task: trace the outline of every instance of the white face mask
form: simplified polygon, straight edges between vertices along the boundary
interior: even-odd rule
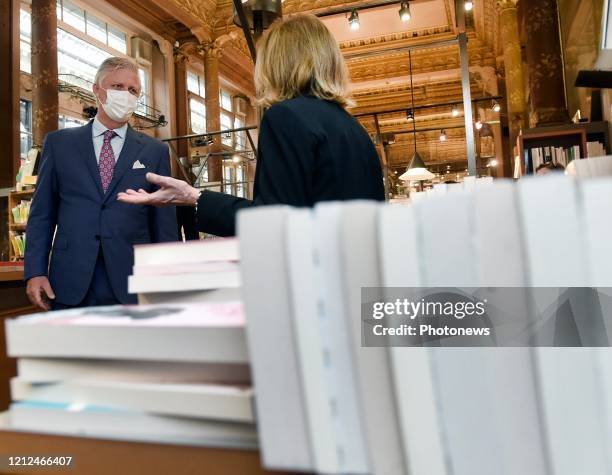
[[[126,122],[131,116],[136,109],[138,98],[128,91],[106,89],[107,94],[106,103],[100,102],[102,107],[110,119],[119,122]]]

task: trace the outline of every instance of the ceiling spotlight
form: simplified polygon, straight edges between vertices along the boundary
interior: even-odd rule
[[[447,140],[447,135],[445,131],[443,130],[442,129],[439,138],[440,141],[443,142]]]
[[[476,130],[481,130],[483,126],[483,124],[481,120],[479,119],[477,119],[476,123],[475,121],[475,126]]]
[[[493,101],[492,108],[493,111],[496,112],[500,112],[501,108],[501,106],[497,101]]]
[[[451,111],[452,116],[454,117],[458,117],[459,115],[459,111],[456,105],[453,105]]]
[[[234,156],[233,154],[232,161],[235,163],[240,163],[242,160],[240,156],[236,154]]]
[[[348,19],[349,27],[351,30],[355,31],[359,29],[360,25],[359,18],[357,10],[352,10],[352,11]]]
[[[497,158],[496,160],[495,158],[490,160],[487,166],[490,167],[496,167],[498,164]]]
[[[412,110],[408,110],[407,112],[407,116],[406,116],[408,121],[413,121],[414,119],[414,114]]]
[[[405,2],[401,2],[401,6],[399,11],[399,15],[402,22],[408,22],[411,18],[410,8],[408,2],[404,1]]]
[[[471,11],[473,8],[473,1],[468,1],[470,0],[466,1],[465,0],[464,7],[466,11]]]

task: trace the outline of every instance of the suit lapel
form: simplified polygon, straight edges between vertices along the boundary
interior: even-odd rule
[[[103,190],[101,182],[100,174],[96,158],[93,144],[92,129],[93,120],[88,123],[88,124],[80,128],[77,132],[77,141],[76,139],[77,146],[85,162],[100,196],[101,198],[103,195]]]
[[[135,161],[135,160],[143,146],[143,141],[135,131],[129,126],[128,127],[126,133],[125,141],[118,159],[117,157],[112,180],[107,190],[105,197],[105,201],[111,196],[114,190],[121,179],[128,169],[131,169]]]

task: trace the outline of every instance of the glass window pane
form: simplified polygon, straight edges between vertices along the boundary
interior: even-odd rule
[[[199,95],[204,98],[205,98],[206,94],[205,93],[205,82],[203,77],[198,75],[199,89]]]
[[[60,75],[59,79],[84,88],[90,90],[93,83],[98,66],[107,58],[111,56],[109,53],[86,42],[63,30],[58,29],[58,71]]]
[[[189,103],[190,107],[191,128],[193,133],[202,133],[206,132],[206,116],[205,105],[199,101],[191,98]]]
[[[31,102],[23,100],[20,100],[20,152],[21,158],[25,159],[29,150],[32,146],[32,137],[31,130],[32,126],[31,119]]]
[[[30,43],[22,40],[20,43],[20,70],[27,73],[31,73],[31,47]]]
[[[20,12],[20,37],[23,39],[31,39],[31,16],[30,12],[22,9]]]
[[[58,20],[62,20],[62,9],[61,0],[57,0],[56,7],[56,12],[57,18]]]
[[[108,29],[108,45],[111,47],[124,54],[127,54],[127,44],[126,33],[110,25],[107,25]]]
[[[146,115],[148,111],[148,106],[150,105],[149,86],[149,81],[148,79],[149,75],[147,71],[139,67],[139,76],[141,84],[141,91],[142,93],[137,106],[136,113],[139,113],[143,115]]]
[[[232,106],[231,95],[225,91],[221,91],[221,107],[224,109],[228,111],[232,111]]]
[[[63,21],[68,24],[72,26],[80,31],[85,32],[85,19],[84,10],[75,5],[69,0],[63,0]]]
[[[87,33],[88,35],[105,44],[107,43],[106,23],[88,12],[87,15]]]
[[[70,128],[79,127],[87,123],[86,122],[86,121],[79,119],[71,117],[60,115],[59,118],[59,123],[58,125],[60,129],[65,128]]]
[[[189,91],[195,94],[200,95],[198,81],[198,76],[195,74],[191,72],[187,72],[187,85],[188,91]]]
[[[233,128],[233,119],[231,116],[221,113],[221,130],[227,130]],[[226,134],[222,134],[222,143],[230,147],[232,146],[232,132]]]

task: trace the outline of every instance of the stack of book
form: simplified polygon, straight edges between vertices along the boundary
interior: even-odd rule
[[[612,353],[608,348],[458,348],[440,347],[362,347],[362,287],[380,288],[381,300],[392,287],[612,287],[612,224],[601,216],[612,215],[612,178],[579,183],[561,174],[527,178],[516,183],[500,180],[488,186],[437,194],[404,207],[365,202],[319,204],[312,210],[278,206],[250,209],[239,214],[240,252],[249,349],[256,398],[259,438],[263,461],[267,468],[333,474],[451,475],[530,474],[570,474],[609,475],[612,464]],[[612,324],[594,336],[612,342]],[[553,196],[555,206],[543,205]],[[589,328],[579,327],[580,333],[589,334]]]
[[[571,163],[566,170],[567,174],[582,179],[599,177],[612,176],[612,156],[606,156],[604,157],[597,157],[586,160],[579,160]]]
[[[9,356],[17,358],[18,374],[11,382],[12,403],[7,418],[11,429],[79,436],[212,446],[253,448],[257,446],[242,306],[239,302],[213,304],[181,304],[99,307],[61,311],[22,317],[6,321],[7,348]]]
[[[235,238],[222,239],[143,245],[135,245],[133,275],[128,278],[128,289],[130,293],[138,294],[139,303],[144,304],[179,302],[203,302],[240,300],[240,287],[241,283],[239,265],[238,242]]]
[[[591,142],[587,142],[587,153],[589,158],[606,156],[606,154],[604,146],[601,142],[597,141],[589,141]]]
[[[535,147],[528,149],[529,155],[531,159],[531,168],[528,162],[525,167],[535,172],[540,165],[551,162],[554,164],[561,165],[565,168],[571,161],[581,158],[580,153],[580,147],[578,145],[570,147],[555,147],[551,146],[543,147]]]
[[[23,258],[25,255],[26,233],[18,233],[14,231],[10,231],[9,234],[10,241],[12,248],[13,252],[13,256],[17,258]]]
[[[18,205],[11,209],[13,216],[13,222],[16,224],[23,224],[27,223],[29,215],[31,204],[31,200],[22,200],[19,205]]]

